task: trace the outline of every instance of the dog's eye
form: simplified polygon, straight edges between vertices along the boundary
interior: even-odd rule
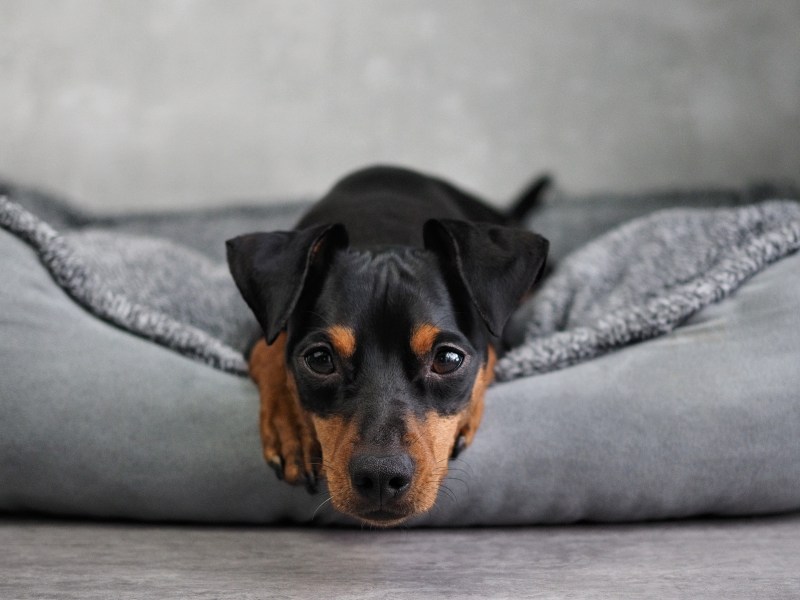
[[[308,352],[304,357],[306,363],[311,370],[318,374],[327,375],[333,373],[335,370],[331,353],[326,348],[315,348]]]
[[[460,352],[452,348],[442,348],[435,354],[431,369],[438,374],[447,374],[453,372],[461,366],[464,360],[464,355]]]

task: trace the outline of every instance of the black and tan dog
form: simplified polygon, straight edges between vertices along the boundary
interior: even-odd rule
[[[547,183],[544,177],[531,186],[506,216],[441,180],[401,168],[371,167],[345,177],[302,218],[294,231],[247,234],[227,241],[229,266],[236,284],[261,325],[265,336],[250,354],[250,370],[261,396],[261,434],[265,459],[285,481],[315,489],[319,477],[326,477],[334,508],[374,525],[391,526],[432,508],[450,460],[470,444],[481,420],[485,390],[492,380],[495,350],[509,315],[543,272],[549,242],[537,234],[509,226],[526,213]]]

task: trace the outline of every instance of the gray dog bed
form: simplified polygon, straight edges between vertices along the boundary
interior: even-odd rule
[[[752,514],[800,509],[800,401],[798,397],[800,264],[794,252],[800,243],[800,207],[794,202],[744,203],[752,198],[700,194],[687,201],[686,197],[628,199],[641,210],[672,204],[702,204],[705,209],[658,212],[618,227],[567,255],[559,236],[569,234],[576,220],[553,218],[577,210],[575,203],[544,210],[536,228],[553,239],[557,268],[514,318],[509,335],[514,348],[497,364],[500,383],[489,389],[485,421],[473,447],[456,461],[436,508],[417,523],[434,525],[501,524],[662,518],[704,514]],[[257,427],[257,392],[243,374],[242,353],[258,332],[224,267],[223,240],[248,230],[289,228],[299,212],[294,206],[101,219],[81,214],[59,201],[12,188],[0,205],[0,253],[5,281],[0,292],[0,510],[34,510],[74,515],[209,521],[270,522],[287,519],[315,523],[346,522],[324,505],[325,494],[313,497],[276,481],[261,461]],[[574,244],[596,234],[609,203],[586,203],[576,215],[596,224],[583,235],[569,235]]]

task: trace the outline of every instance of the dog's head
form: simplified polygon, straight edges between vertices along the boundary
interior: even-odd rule
[[[325,473],[334,508],[371,523],[388,526],[431,509],[448,468],[448,460],[470,442],[482,415],[484,391],[492,378],[494,346],[511,312],[542,272],[549,244],[535,233],[493,225],[453,220],[429,220],[424,227],[424,248],[397,247],[370,252],[349,248],[346,229],[341,225],[321,226],[289,232],[255,233],[228,241],[228,259],[233,277],[270,343],[286,331],[286,368],[302,408],[309,414],[322,450]]]

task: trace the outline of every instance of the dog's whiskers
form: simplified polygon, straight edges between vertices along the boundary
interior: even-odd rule
[[[313,521],[317,514],[324,506],[332,501],[332,496],[329,495],[327,499],[321,502],[317,507],[312,515],[311,520]]]

